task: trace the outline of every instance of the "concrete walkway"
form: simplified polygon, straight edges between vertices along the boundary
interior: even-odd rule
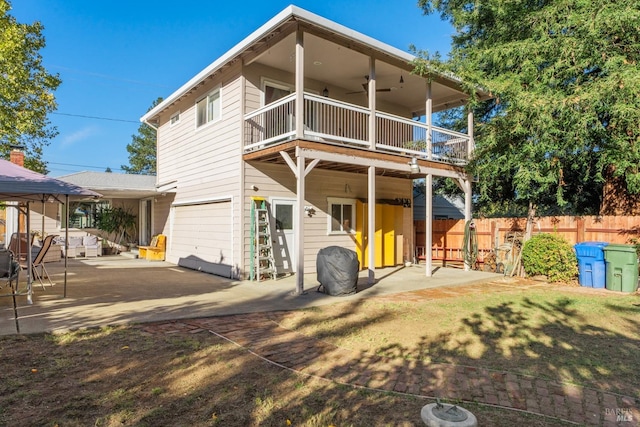
[[[508,372],[453,364],[435,363],[424,364],[420,361],[401,358],[388,358],[373,354],[363,354],[308,337],[280,326],[281,313],[271,312],[156,323],[140,326],[147,332],[153,334],[178,334],[213,333],[280,367],[305,375],[322,378],[334,382],[353,386],[430,398],[442,398],[454,401],[473,402],[547,416],[552,424],[555,419],[582,425],[632,427],[640,424],[640,403],[633,397],[596,389]],[[526,292],[527,288],[549,286],[544,284],[525,285],[494,281],[489,283],[464,285],[453,287],[424,289],[375,297],[396,302],[421,299],[458,298],[462,296],[490,292]],[[616,416],[622,416],[623,421],[616,421]]]
[[[131,324],[167,320],[296,309],[306,307],[420,289],[484,282],[503,276],[490,273],[448,268],[436,268],[432,277],[426,278],[424,265],[376,271],[377,283],[369,287],[364,271],[358,285],[358,294],[345,297],[334,297],[316,292],[318,285],[315,274],[305,277],[305,294],[298,296],[293,294],[296,288],[295,277],[291,276],[274,281],[253,282],[249,281],[235,281],[178,267],[164,262],[151,262],[119,256],[69,260],[66,291],[64,285],[64,262],[47,263],[46,268],[56,286],[51,286],[47,283],[44,290],[36,280],[34,287],[33,304],[29,305],[25,296],[18,298],[19,327],[21,333],[31,333],[61,331],[114,324]],[[7,287],[0,289],[0,335],[16,333],[12,303]],[[22,274],[21,289],[25,287],[25,274]]]

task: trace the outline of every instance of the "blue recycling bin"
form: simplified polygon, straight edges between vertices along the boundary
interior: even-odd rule
[[[605,288],[606,280],[606,265],[603,248],[607,246],[608,242],[582,242],[574,245],[578,262],[578,268],[579,272],[578,279],[581,286],[597,288]]]

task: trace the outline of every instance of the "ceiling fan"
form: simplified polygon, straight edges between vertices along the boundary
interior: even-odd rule
[[[347,95],[364,93],[368,93],[368,91],[369,75],[364,76],[364,77],[366,81],[362,85],[363,89],[362,91],[348,92],[345,94]],[[395,87],[390,87],[388,88],[378,88],[377,87],[376,92],[390,92],[394,90],[395,90],[399,89]],[[401,78],[401,82],[403,82],[402,76]]]

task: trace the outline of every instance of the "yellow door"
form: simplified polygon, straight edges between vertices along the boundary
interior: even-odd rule
[[[397,237],[401,235],[403,223],[402,218],[402,207],[393,205],[385,205],[377,204],[376,210],[375,245],[376,249],[375,258],[375,268],[377,268],[397,265],[398,253],[401,259],[402,248],[397,245],[398,240]],[[356,231],[355,235],[357,256],[360,263],[361,268],[368,268],[368,239],[367,235],[368,229],[367,214],[368,204],[356,200]]]
[[[382,231],[383,239],[382,246],[383,250],[382,257],[382,265],[386,267],[396,265],[395,261],[396,243],[395,234],[396,236],[395,223],[396,219],[395,218],[396,206],[388,205],[382,205]],[[377,259],[376,260],[376,264],[378,264]]]
[[[365,255],[367,242],[366,237],[367,230],[366,221],[367,216],[365,211],[367,205],[357,200],[356,203],[355,228],[355,234],[356,250],[360,267],[361,269],[365,268]]]

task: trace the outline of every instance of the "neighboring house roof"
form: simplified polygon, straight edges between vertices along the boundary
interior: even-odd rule
[[[283,28],[293,21],[301,21],[308,27],[316,28],[327,34],[332,38],[342,38],[350,41],[350,45],[358,45],[364,50],[377,53],[377,57],[384,56],[409,65],[416,58],[415,56],[332,21],[293,5],[290,5],[228,51],[196,75],[181,87],[144,115],[140,120],[149,123],[162,111],[173,104],[226,65],[234,61],[244,53],[253,49],[260,44],[271,44],[271,38],[276,38]],[[461,83],[460,79],[452,75],[446,75],[433,71],[433,78],[442,82],[447,81],[447,85],[457,85]]]
[[[434,218],[443,217],[450,219],[464,219],[464,199],[460,196],[433,195],[432,213]],[[414,202],[413,204],[414,220],[425,220],[425,197],[424,193],[418,192],[414,192]]]
[[[85,188],[99,192],[106,198],[139,198],[150,197],[157,194],[155,187],[157,177],[148,175],[129,174],[85,171],[58,177],[57,179]]]

